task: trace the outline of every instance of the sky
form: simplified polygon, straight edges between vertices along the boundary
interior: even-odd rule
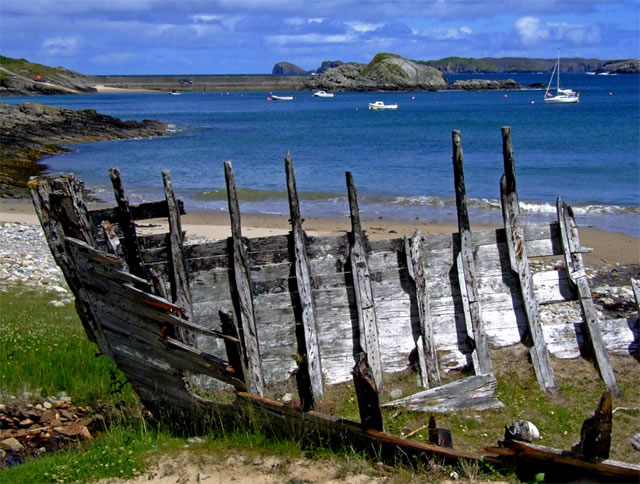
[[[52,66],[61,66],[86,74],[269,74],[277,62],[287,61],[307,70],[318,68],[324,60],[367,63],[378,53],[387,52],[418,60],[433,60],[451,56],[556,58],[559,48],[561,56],[604,59],[640,58],[640,0],[326,0],[322,1],[278,0],[0,0],[0,54]]]

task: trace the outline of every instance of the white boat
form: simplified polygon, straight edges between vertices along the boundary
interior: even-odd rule
[[[181,92],[177,90],[173,90],[168,93],[171,95],[181,95]]]
[[[272,95],[271,98],[272,100],[289,101],[293,100],[295,98],[292,96],[284,96]]]
[[[389,104],[385,105],[384,102],[380,101],[375,101],[377,102],[371,103],[370,102],[368,106],[370,110],[394,110],[398,108],[398,104]]]
[[[544,102],[551,104],[560,104],[579,103],[579,94],[570,89],[560,89],[560,58],[558,53],[558,58],[553,70],[552,74],[545,93]],[[549,92],[553,81],[554,73],[556,76],[556,94],[554,95]]]
[[[313,93],[313,97],[329,98],[333,98],[335,94],[331,93],[327,93],[326,91],[320,90]]]

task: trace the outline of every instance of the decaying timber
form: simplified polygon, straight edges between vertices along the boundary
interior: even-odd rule
[[[383,432],[381,406],[397,406],[431,412],[499,407],[490,350],[524,342],[531,347],[531,359],[541,388],[552,393],[557,389],[550,358],[575,357],[587,348],[594,355],[603,379],[614,396],[619,392],[607,354],[630,354],[638,349],[638,319],[598,321],[581,257],[577,227],[570,207],[558,200],[558,223],[525,225],[520,217],[510,130],[503,129],[505,173],[501,185],[505,229],[472,232],[467,208],[460,132],[453,131],[453,162],[459,233],[370,241],[361,227],[355,179],[346,172],[352,231],[345,235],[312,237],[304,232],[290,155],[285,160],[292,232],[288,235],[249,239],[242,236],[240,208],[231,163],[224,163],[232,236],[227,240],[186,245],[181,225],[182,203],[175,198],[169,173],[163,172],[165,201],[130,206],[117,168],[110,171],[118,206],[113,209],[88,211],[83,201],[79,181],[70,176],[38,178],[30,183],[34,204],[54,256],[76,298],[76,307],[89,337],[120,367],[147,406],[187,418],[208,413],[235,415],[248,411],[268,421],[286,420],[321,433],[401,450],[405,455],[436,454],[448,459],[488,457],[393,437]],[[361,424],[325,415],[314,410],[327,385],[354,380]],[[405,370],[415,355],[419,376],[414,395],[382,403],[378,394],[389,374]],[[294,373],[302,408],[293,408],[264,397],[267,386],[288,379]],[[542,323],[541,308],[579,299],[585,320]],[[136,231],[135,220],[162,217],[169,220],[169,234],[143,235]],[[529,259],[563,255],[567,269],[533,272]],[[208,392],[221,384],[234,387],[238,403],[231,405],[205,398]],[[442,374],[471,367],[476,374],[442,385]]]

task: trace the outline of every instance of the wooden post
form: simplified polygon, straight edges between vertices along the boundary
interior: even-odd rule
[[[405,252],[409,274],[415,285],[420,327],[420,336],[416,342],[418,353],[423,388],[429,388],[429,381],[440,384],[440,376],[435,341],[432,324],[429,296],[426,289],[425,268],[422,246],[422,235],[418,231],[410,238],[405,238]]]
[[[244,360],[242,357],[242,349],[241,344],[230,341],[225,338],[224,342],[228,360],[230,365],[233,369],[238,378],[246,382]],[[232,312],[223,308],[219,310],[220,324],[223,334],[234,338],[238,338],[238,332],[235,326]]]
[[[108,171],[113,186],[115,198],[118,206],[119,212],[118,222],[124,237],[124,249],[125,259],[131,273],[141,278],[145,278],[145,274],[141,251],[139,245],[135,224],[129,206],[129,202],[125,192],[120,173],[119,168],[112,168]]]
[[[530,354],[539,386],[545,391],[554,392],[557,386],[549,353],[545,342],[541,324],[538,305],[535,296],[533,278],[529,264],[524,236],[524,227],[521,220],[516,183],[515,165],[510,127],[502,127],[504,174],[500,181],[502,209],[511,268],[518,276],[523,303],[529,327],[529,332],[533,344]]]
[[[468,328],[468,337],[473,340],[474,348],[472,356],[476,374],[488,374],[492,372],[492,366],[489,353],[487,336],[484,330],[484,325],[477,288],[475,270],[475,263],[473,253],[473,247],[468,210],[463,168],[463,154],[460,131],[452,131],[453,162],[454,172],[454,183],[456,194],[456,201],[461,250],[457,260],[458,267],[459,281],[463,302],[467,301],[469,306],[465,305],[465,320]],[[470,326],[473,332],[469,332]]]
[[[572,452],[589,459],[608,459],[610,454],[612,426],[612,399],[610,390],[605,390],[593,415],[584,421],[581,430],[581,441],[572,447]]]
[[[93,247],[98,247],[92,229],[92,225],[89,219],[87,208],[82,197],[82,188],[79,182],[71,175],[64,178],[55,179],[53,189],[49,196],[51,210],[58,213],[57,218],[69,222],[63,226],[65,236],[70,236],[86,242],[88,244]]]
[[[179,211],[172,186],[171,177],[169,171],[163,170],[162,173],[165,196],[168,208],[169,236],[170,266],[172,302],[184,309],[182,316],[185,319],[190,319],[192,312],[192,302],[189,284],[189,279],[183,249],[183,237]],[[178,328],[178,334],[183,341],[191,344],[195,343],[195,336],[182,328]]]
[[[635,279],[631,279],[632,287],[632,288],[634,295],[636,306],[638,312],[638,316],[640,319],[640,280]]]
[[[585,340],[590,340],[593,351],[602,379],[614,396],[619,397],[621,394],[608,358],[607,351],[601,335],[598,318],[592,298],[588,280],[582,259],[580,242],[577,227],[572,209],[558,197],[557,204],[557,212],[565,261],[570,280],[577,289],[588,336]]]
[[[235,285],[237,296],[235,302],[237,306],[236,313],[238,330],[243,346],[246,372],[245,376],[249,392],[263,397],[264,383],[261,364],[258,336],[255,321],[255,317],[249,273],[249,268],[241,231],[241,222],[239,204],[237,196],[234,176],[231,163],[227,160],[224,164],[233,246],[233,269]]]
[[[346,174],[352,229],[350,241],[350,260],[356,300],[360,335],[359,334],[361,350],[367,353],[368,362],[372,370],[377,389],[381,391],[383,382],[378,336],[377,321],[366,251],[366,243],[360,220],[356,189],[351,172],[347,171]]]
[[[302,221],[297,193],[296,184],[292,161],[289,152],[285,158],[285,166],[288,192],[293,244],[293,254],[295,258],[295,267],[298,303],[301,308],[301,320],[299,324],[303,324],[305,345],[301,354],[303,360],[302,365],[306,365],[310,383],[312,400],[323,395],[323,381],[320,351],[316,326],[316,318],[311,284],[310,269],[305,242],[305,234],[302,228]],[[316,406],[309,401],[309,410]],[[309,394],[308,390],[303,390],[298,393]]]
[[[373,429],[384,432],[382,414],[379,402],[379,395],[372,369],[369,365],[366,353],[362,352],[357,363],[355,365],[353,371],[354,385],[355,387],[361,422],[364,427]]]

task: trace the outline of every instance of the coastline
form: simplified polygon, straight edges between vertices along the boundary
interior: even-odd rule
[[[586,265],[592,267],[635,264],[640,264],[640,239],[627,234],[582,227],[580,233],[582,246],[594,249],[591,253],[582,255]],[[362,219],[362,226],[371,240],[388,239],[411,235],[418,229],[424,235],[457,232],[457,226],[452,224],[423,221],[399,221],[388,219]],[[182,227],[187,233],[188,238],[203,238],[222,239],[230,236],[229,217],[226,212],[190,212],[182,217]],[[242,228],[244,236],[251,238],[287,234],[290,229],[288,216],[242,213]],[[7,199],[0,201],[0,224],[8,222],[35,225],[39,223],[30,200],[17,200]],[[344,233],[351,231],[349,218],[332,218],[310,217],[305,219],[304,228],[310,236],[317,236]],[[146,233],[154,233],[167,231],[167,221],[162,219],[153,219],[140,222],[139,228]],[[501,227],[498,225],[473,225],[472,230],[476,231]],[[110,204],[90,204],[89,208],[104,208]]]

